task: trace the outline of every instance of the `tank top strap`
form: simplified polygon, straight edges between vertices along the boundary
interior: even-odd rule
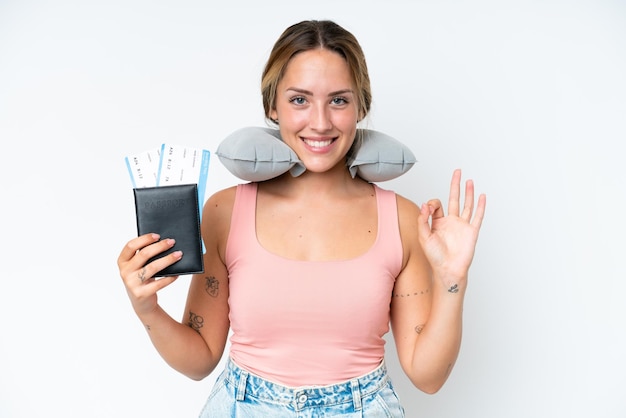
[[[381,188],[374,184],[376,189],[378,213],[378,235],[377,246],[378,250],[385,253],[388,260],[394,260],[394,267],[399,273],[402,263],[402,254],[403,250],[399,227],[399,223],[397,201],[395,192]]]
[[[256,230],[255,226],[256,218],[256,209],[257,183],[251,183],[241,184],[237,185],[235,199],[232,212],[229,235],[226,247],[226,259],[232,259],[228,256],[238,254],[238,250],[254,248],[254,244],[256,241]]]
[[[393,228],[397,229],[397,205],[395,192],[384,189],[374,184],[376,189],[377,201],[379,212],[379,222],[381,229]]]

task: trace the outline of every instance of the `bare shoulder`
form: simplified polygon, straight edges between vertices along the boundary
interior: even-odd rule
[[[208,248],[217,248],[221,255],[223,252],[230,228],[230,222],[235,199],[237,186],[233,186],[214,193],[208,198],[204,205],[202,219],[202,235]]]
[[[398,211],[399,222],[401,231],[405,231],[406,228],[412,229],[417,228],[417,219],[420,212],[419,206],[411,200],[401,195],[396,193],[396,196]]]
[[[234,186],[218,191],[209,197],[204,205],[203,215],[208,215],[212,217],[219,217],[227,215],[230,216],[234,203],[237,186]]]

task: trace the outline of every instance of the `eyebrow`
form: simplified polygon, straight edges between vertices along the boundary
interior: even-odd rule
[[[298,88],[294,87],[291,87],[286,89],[286,91],[293,91],[301,94],[313,96],[315,94],[314,93],[305,89]],[[329,93],[328,96],[333,96],[345,94],[347,93],[352,94],[354,93],[352,89],[343,89],[333,92]]]

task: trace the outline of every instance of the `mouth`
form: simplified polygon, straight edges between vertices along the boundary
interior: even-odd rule
[[[321,149],[329,146],[334,142],[336,138],[324,138],[316,139],[306,138],[302,138],[303,142],[308,146],[315,149]]]

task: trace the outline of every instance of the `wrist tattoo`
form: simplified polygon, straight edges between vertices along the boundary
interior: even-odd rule
[[[194,330],[199,333],[201,328],[203,327],[203,323],[204,321],[203,317],[200,316],[196,314],[191,311],[189,311],[189,320],[187,324],[188,326]]]
[[[416,326],[415,327],[415,332],[420,335],[423,330],[425,326],[425,324],[421,324]]]
[[[459,284],[455,284],[451,286],[448,290],[448,292],[453,293],[458,293],[459,290],[458,285]]]

